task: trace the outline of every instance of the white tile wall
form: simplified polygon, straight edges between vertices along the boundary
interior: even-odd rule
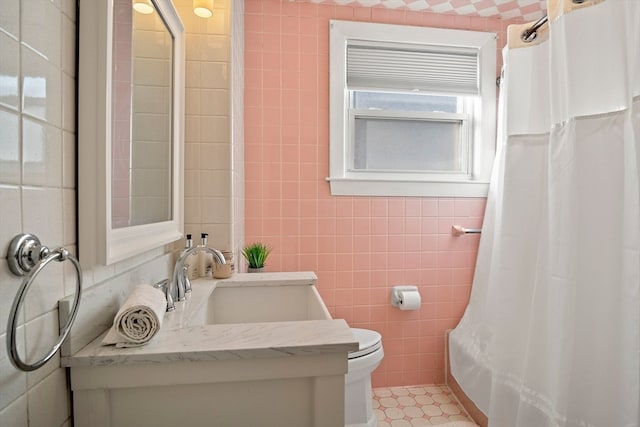
[[[26,394],[23,394],[17,399],[10,403],[5,409],[0,412],[0,418],[4,425],[18,427],[27,426],[27,401]]]
[[[75,223],[73,233],[65,233],[64,229],[71,226],[63,220],[63,212],[74,209],[71,219],[75,222],[74,202],[63,203],[63,185],[67,185],[67,199],[75,198],[74,182],[75,144],[73,133],[74,127],[75,8],[67,8],[64,14],[60,3],[46,0],[7,0],[0,10],[0,102],[0,121],[2,129],[0,137],[0,249],[4,255],[11,239],[21,232],[35,233],[47,245],[75,244]],[[9,272],[5,258],[0,263],[0,354],[0,425],[59,426],[70,418],[66,373],[59,367],[59,355],[38,371],[27,374],[17,370],[10,364],[5,347],[7,317],[17,289],[21,280]],[[18,350],[24,360],[35,361],[58,336],[57,300],[65,295],[65,282],[62,264],[48,266],[46,274],[34,281],[20,314],[17,335]]]
[[[201,62],[202,78],[202,88],[212,88],[225,89],[229,88],[229,75],[228,70],[231,68],[227,62]]]
[[[59,354],[39,370],[27,374],[14,368],[8,358],[5,347],[7,318],[21,279],[10,274],[5,256],[10,240],[21,232],[35,233],[45,245],[52,247],[64,245],[73,253],[77,253],[76,210],[75,72],[76,34],[75,0],[2,0],[0,11],[0,333],[0,426],[71,426],[70,399],[65,369],[59,368]],[[157,281],[167,277],[172,266],[171,248],[166,247],[145,253],[114,265],[84,271],[84,294],[77,321],[72,330],[73,350],[77,350],[108,327],[117,309],[133,284]],[[76,286],[75,272],[70,263],[51,263],[36,279],[27,296],[20,314],[17,334],[18,352],[28,362],[38,359],[58,337],[57,302],[60,298],[74,295]]]
[[[51,348],[55,343],[59,333],[56,310],[51,310],[31,321],[26,323],[24,327],[25,341],[25,349],[24,358],[28,361],[33,361],[37,360]],[[57,354],[41,368],[35,371],[27,373],[27,388],[29,389],[33,387],[59,368],[60,365],[59,354]],[[38,292],[34,290],[30,292]]]
[[[231,158],[231,148],[228,143],[210,143],[208,144],[202,144],[201,148],[200,165],[200,169],[223,170],[229,167],[229,161]],[[219,133],[223,135],[226,134],[229,139],[229,131],[224,131]]]
[[[61,184],[62,170],[62,132],[60,128],[39,121],[24,117],[22,121],[22,172],[23,176],[22,185],[30,185],[47,186],[53,184]]]
[[[201,191],[200,195],[203,197],[223,197],[229,199],[231,195],[231,170],[211,170],[205,169],[201,171]]]
[[[62,74],[62,87],[64,95],[62,102],[62,128],[67,131],[74,131],[75,127],[75,101],[74,97],[75,89],[75,80],[73,76],[68,74],[66,72]]]
[[[221,117],[211,117],[200,122],[200,133],[208,138],[209,142],[216,143],[216,142],[220,144],[207,144],[207,146],[216,147],[215,149],[225,147],[228,151],[229,147],[228,141],[231,141],[231,129],[230,129],[228,117],[223,116]],[[203,157],[205,163],[209,163],[210,159],[216,161],[209,156]],[[226,163],[224,168],[228,168],[230,164]],[[215,169],[223,169],[223,166],[217,167]],[[228,161],[229,156],[224,159]]]
[[[232,206],[233,235],[232,240],[235,251],[236,267],[243,263],[239,251],[244,245],[244,124],[244,1],[233,1],[231,14],[232,18],[231,31],[232,38],[231,49],[232,61],[231,80],[232,142]]]
[[[70,78],[74,75],[76,63],[75,56],[76,51],[75,46],[76,29],[75,20],[69,16],[74,16],[75,11],[69,9],[71,12],[65,10],[66,13],[62,15],[62,43],[61,47],[62,61],[62,69]],[[74,8],[75,6],[75,0],[68,0],[67,3],[70,3],[69,7]]]
[[[0,148],[2,155],[0,158],[0,181],[8,183],[20,183],[20,177],[19,136],[20,132],[18,115],[13,112],[0,110],[0,127],[2,131],[0,134]],[[0,94],[7,89],[0,81]],[[2,44],[2,35],[0,32],[0,52],[3,48]],[[2,96],[0,95],[0,103]]]
[[[76,184],[75,177],[76,165],[76,159],[75,136],[72,132],[64,131],[63,135],[62,169],[63,173],[63,188],[75,188]]]
[[[2,393],[0,393],[0,407],[4,408],[17,398],[24,394],[26,391],[27,374],[23,372],[15,370],[12,366],[7,354],[6,345],[0,346],[0,384],[2,384]],[[24,354],[24,327],[18,327],[16,331],[16,342],[18,351]],[[4,334],[1,337],[4,344],[6,338]],[[2,413],[0,410],[0,421],[3,421]]]
[[[186,81],[185,104],[186,119],[185,146],[185,230],[199,239],[200,232],[209,233],[209,244],[220,249],[236,249],[232,209],[232,143],[231,90],[230,23],[232,2],[228,0],[215,0],[213,18],[203,19],[193,15],[191,0],[174,0],[186,31]]]
[[[19,37],[19,21],[20,0],[5,0],[3,2],[2,13],[0,13],[0,29],[6,32],[10,35],[17,40]],[[5,59],[3,55],[3,63]]]
[[[62,245],[63,236],[62,217],[62,194],[60,182],[54,187],[52,182],[51,186],[43,187],[22,186],[22,224],[25,232],[29,232],[38,236],[43,244],[53,246],[53,247]]]
[[[0,64],[0,74],[3,78],[0,81],[0,105],[5,105],[11,108],[18,109],[19,63],[19,42],[6,28],[7,33],[0,32],[0,54],[4,60]],[[8,22],[10,25],[14,22]],[[3,14],[6,12],[3,9]]]
[[[60,9],[52,2],[48,0],[31,0],[28,7],[21,8],[21,41],[23,45],[28,45],[35,53],[39,54],[59,72],[61,61],[61,50],[62,32],[61,28],[62,18]],[[60,102],[60,97],[53,101]]]
[[[39,275],[35,278],[23,305],[24,312],[26,321],[32,321],[46,315],[50,312],[57,312],[57,301],[64,297],[64,265],[57,262],[55,262],[48,265],[46,271]],[[37,355],[34,355],[32,360],[36,360]],[[61,246],[56,244],[54,247]]]
[[[0,204],[0,254],[6,254],[10,242],[15,234],[15,230],[19,230],[21,226],[20,190],[18,186],[4,185],[0,185],[0,200],[3,200]],[[5,280],[0,280],[0,292],[2,292],[3,284],[8,285]],[[2,305],[6,303],[5,298],[0,298],[0,314]],[[5,329],[2,321],[0,321],[0,333]],[[4,270],[0,270],[1,275]],[[10,272],[7,268],[6,273]],[[0,320],[4,318],[0,316]]]
[[[37,427],[58,426],[62,425],[68,420],[70,411],[70,404],[69,391],[66,384],[66,376],[65,369],[61,368],[56,368],[53,373],[29,389],[28,394],[28,399],[29,427]]]
[[[60,127],[62,115],[62,100],[61,69],[47,60],[37,52],[22,43],[20,51],[21,58],[22,104],[22,113],[46,122],[54,126]]]
[[[229,118],[230,111],[229,96],[230,98],[229,90],[223,89],[200,89],[200,111],[202,115],[220,116]]]
[[[63,239],[62,244],[68,247],[74,245],[76,241],[76,225],[77,221],[76,206],[76,193],[74,189],[62,188],[62,199],[63,207],[62,205],[63,223]]]

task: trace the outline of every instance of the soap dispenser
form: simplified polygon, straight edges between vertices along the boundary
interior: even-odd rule
[[[187,267],[187,274],[190,280],[196,280],[199,276],[198,270],[199,264],[198,253],[194,253],[189,255],[185,262],[185,266]],[[192,234],[187,234],[186,239],[186,243],[185,250],[189,249],[193,246],[192,239]]]
[[[205,251],[200,251],[198,254],[199,257],[198,262],[198,271],[200,277],[211,277],[213,258],[211,254]],[[206,247],[208,244],[208,233],[201,233],[201,246]]]

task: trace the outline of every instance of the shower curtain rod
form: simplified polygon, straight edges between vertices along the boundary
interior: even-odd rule
[[[537,30],[541,28],[545,24],[548,22],[548,15],[545,15],[537,21],[530,27],[522,32],[521,36],[521,40],[526,43],[529,43],[536,39],[537,35]],[[580,5],[587,2],[587,0],[571,0],[574,5]]]
[[[537,32],[543,25],[547,23],[548,19],[548,15],[544,16],[537,21],[530,27],[522,32],[521,37],[521,41],[528,43],[534,41],[537,36]]]

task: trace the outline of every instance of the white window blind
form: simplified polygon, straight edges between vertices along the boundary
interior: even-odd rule
[[[496,35],[488,32],[330,20],[330,154],[329,181],[333,195],[469,197],[486,197],[495,149],[495,101]]]
[[[424,47],[418,48],[405,44],[386,44],[385,46],[353,44],[347,44],[346,72],[347,87],[352,90],[374,88],[381,88],[411,91],[425,91],[434,93],[479,94],[478,49],[453,49],[449,48],[445,51],[436,47]]]

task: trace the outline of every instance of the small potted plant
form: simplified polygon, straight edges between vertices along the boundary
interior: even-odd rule
[[[248,272],[259,272],[264,271],[265,262],[271,250],[269,247],[262,243],[257,242],[246,246],[243,248],[242,253],[248,264]]]

